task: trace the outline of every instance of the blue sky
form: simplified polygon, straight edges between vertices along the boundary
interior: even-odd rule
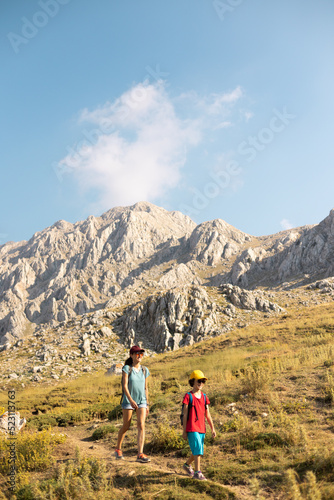
[[[171,0],[167,1],[147,0],[100,1],[80,0],[3,0],[0,9],[0,53],[3,71],[1,81],[1,197],[0,242],[23,240],[60,219],[75,222],[117,206],[146,200],[170,210],[181,210],[198,223],[219,218],[250,234],[259,235],[274,233],[286,228],[317,223],[327,216],[333,205],[333,95],[334,5],[333,0]]]

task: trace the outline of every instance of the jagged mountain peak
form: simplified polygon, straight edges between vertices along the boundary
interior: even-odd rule
[[[299,227],[274,235],[259,238],[262,244],[251,251],[246,250],[238,257],[229,274],[225,277],[226,281],[246,287],[267,286],[279,285],[286,282],[288,287],[290,281],[299,284],[305,284],[311,281],[334,275],[334,210],[331,210],[328,216],[317,225]]]
[[[164,290],[180,285],[218,284],[228,282],[245,287],[270,286],[308,275],[317,279],[334,274],[334,210],[318,225],[292,229],[267,237],[254,237],[237,229],[220,218],[197,225],[187,216],[177,211],[170,211],[147,202],[139,202],[131,206],[116,207],[97,217],[91,215],[86,219],[73,224],[62,220],[37,233],[27,242],[9,243],[0,247],[0,345],[23,335],[31,328],[42,323],[58,323],[106,307],[118,307],[140,300],[142,294],[149,293],[153,290]]]
[[[190,253],[193,259],[200,261],[211,266],[216,264],[220,261],[228,258],[239,251],[240,251],[240,245],[252,240],[251,236],[238,230],[221,219],[217,219],[201,223],[195,228],[189,240]]]

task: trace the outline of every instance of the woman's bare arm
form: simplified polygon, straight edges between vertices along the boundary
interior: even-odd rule
[[[131,405],[134,409],[137,409],[138,407],[137,403],[133,400],[130,394],[128,386],[128,375],[127,373],[123,371],[122,374],[122,381],[123,391],[129,401]]]

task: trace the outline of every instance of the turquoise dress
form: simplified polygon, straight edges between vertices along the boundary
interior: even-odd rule
[[[128,388],[131,396],[134,401],[139,405],[147,403],[145,389],[145,380],[150,374],[148,368],[140,366],[138,372],[132,367],[130,375],[128,377]],[[130,403],[124,392],[122,407],[125,408],[130,405]],[[129,375],[130,365],[125,365],[122,370]]]

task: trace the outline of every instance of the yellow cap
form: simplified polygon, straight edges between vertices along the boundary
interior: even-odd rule
[[[191,379],[202,380],[200,379],[208,380],[204,375],[202,371],[200,370],[195,370],[191,373],[190,377],[190,381]]]

